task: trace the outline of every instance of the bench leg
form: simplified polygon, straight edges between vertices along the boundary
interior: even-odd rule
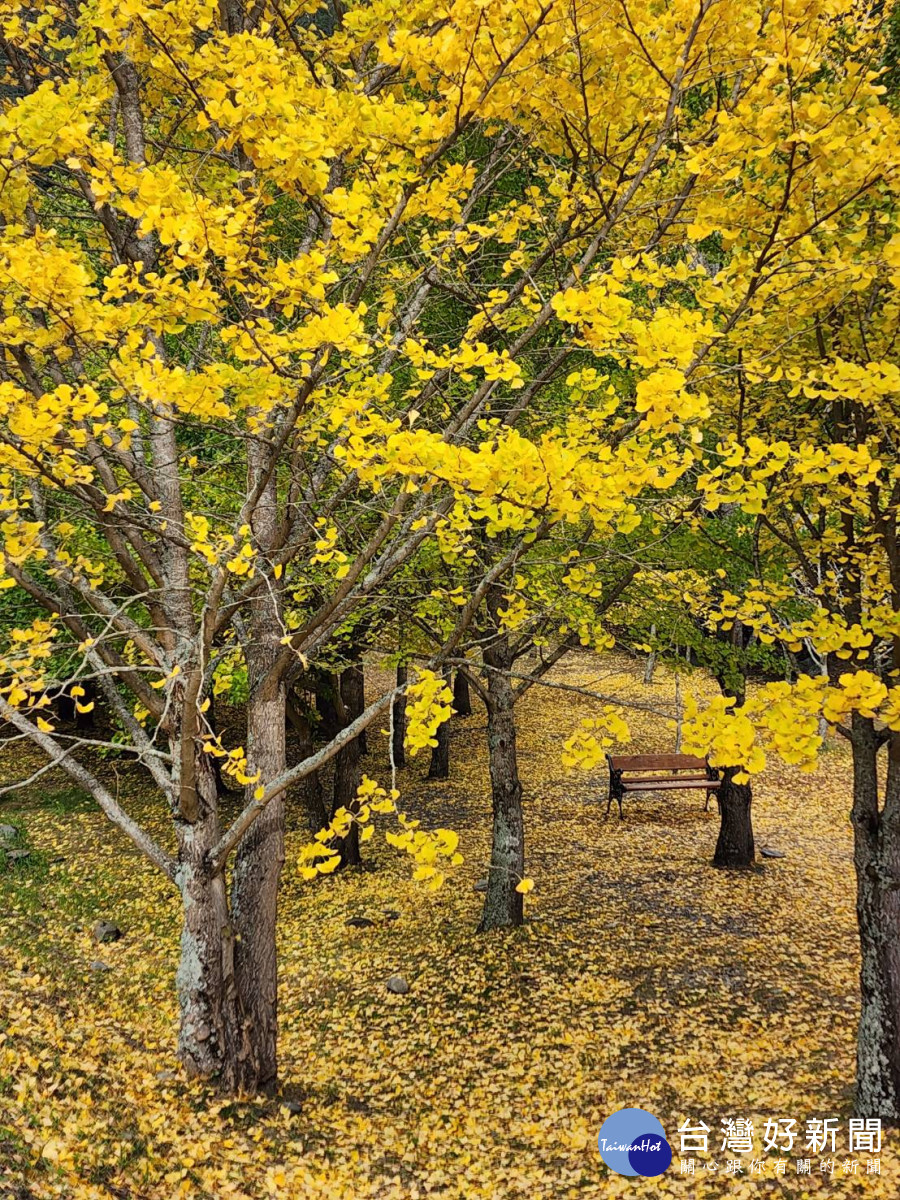
[[[706,791],[706,802],[704,810],[706,812],[708,812],[710,802],[711,798],[711,792],[708,788]]]
[[[608,816],[610,812],[611,806],[614,800],[618,803],[620,819],[622,819],[622,794],[620,789],[611,782],[610,785],[606,815]]]

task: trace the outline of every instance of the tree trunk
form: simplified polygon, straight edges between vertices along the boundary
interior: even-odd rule
[[[428,775],[428,779],[447,779],[450,774],[450,721],[446,720],[437,728],[436,735],[437,745],[433,747]],[[445,683],[449,683],[449,671],[445,670],[444,675]]]
[[[491,863],[480,931],[521,925],[523,920],[523,895],[515,890],[524,875],[524,823],[522,807],[522,789],[518,773],[513,689],[507,672],[511,666],[507,635],[503,634],[483,650],[488,682],[487,727],[493,818]]]
[[[454,677],[453,694],[453,707],[456,715],[465,718],[472,714],[471,700],[468,679],[462,671],[457,670]]]
[[[893,1122],[900,1118],[900,926],[897,891],[893,883],[900,869],[900,771],[897,766],[900,747],[896,734],[892,739],[885,807],[879,814],[877,767],[878,739],[871,719],[854,713],[851,734],[854,780],[852,818],[854,833],[854,861],[857,878],[857,910],[861,957],[860,985],[861,1007],[857,1043],[857,1088],[855,1108],[858,1115]]]
[[[234,864],[231,893],[232,922],[236,935],[235,972],[241,1022],[246,1042],[238,1083],[239,1090],[251,1093],[273,1089],[277,1076],[277,969],[276,936],[278,886],[284,859],[284,802],[280,796],[269,803],[239,843]],[[248,754],[252,774],[260,770],[262,783],[286,770],[284,695],[278,688],[274,697],[251,699],[248,711]]]
[[[234,944],[224,877],[210,874],[205,858],[219,836],[214,775],[208,755],[199,754],[195,769],[200,816],[193,824],[176,818],[179,856],[178,883],[182,899],[182,923],[180,960],[175,978],[180,1014],[178,1056],[188,1076],[214,1080],[227,1090],[232,1090],[237,1073],[239,1031],[233,966]]]
[[[213,762],[216,785],[219,798],[232,793],[237,793],[239,789],[230,785],[227,778],[222,772],[221,761],[218,756],[213,756]],[[213,736],[217,736],[220,731],[217,716],[216,697],[211,693],[208,698],[210,703],[206,713],[206,721]]]
[[[752,866],[755,860],[755,850],[751,816],[752,788],[749,783],[735,783],[734,776],[739,769],[735,767],[726,767],[723,772],[721,786],[717,793],[720,810],[720,830],[712,865],[722,868],[746,868]]]
[[[406,711],[407,699],[405,693],[401,693],[394,700],[392,704],[392,750],[393,764],[397,769],[406,766],[405,747],[406,721]],[[408,668],[404,665],[398,665],[396,676],[397,687],[405,687],[408,677]]]
[[[722,773],[722,782],[717,794],[720,816],[720,830],[713,860],[713,867],[739,869],[751,867],[756,859],[751,815],[752,789],[750,783],[736,783],[734,777],[740,770],[735,766],[727,766]],[[737,661],[726,659],[715,675],[722,694],[733,698],[735,714],[740,711],[746,701],[746,678]],[[729,636],[730,645],[736,650],[743,642],[743,628],[740,621],[735,621]],[[679,736],[681,730],[679,677],[676,673],[677,704],[679,712]],[[677,744],[680,750],[680,735]]]
[[[357,808],[357,793],[361,778],[359,738],[354,738],[335,755],[332,816],[342,807],[352,812]],[[355,668],[349,667],[340,676],[340,697],[343,709],[343,724],[349,724],[359,713],[353,709],[359,698],[357,683],[352,674]],[[340,857],[340,867],[359,865],[361,860],[358,826],[354,822],[347,836],[339,841],[337,847]]]
[[[436,732],[437,745],[433,747],[431,757],[428,775],[428,779],[448,779],[450,774],[450,738],[449,721],[445,721]]]
[[[818,722],[818,734],[822,742],[823,748],[827,745],[829,734],[829,727],[827,719],[823,716],[820,716]],[[818,673],[826,682],[829,678],[828,655],[824,653],[821,657],[821,668]]]
[[[235,932],[235,981],[243,1037],[238,1066],[237,1089],[249,1093],[273,1090],[277,1077],[277,967],[276,934],[278,887],[284,859],[284,801],[281,795],[267,805],[238,845],[232,874],[231,895],[232,925]],[[282,680],[272,676],[271,668],[280,655],[283,626],[278,582],[270,577],[255,595],[250,607],[250,638],[245,650],[248,671],[247,752],[250,776],[259,775],[258,783],[248,784],[248,801],[258,784],[264,784],[286,771],[286,694]],[[263,493],[252,520],[254,536],[262,549],[271,545],[278,533],[275,475]],[[260,461],[253,469],[265,469],[264,447],[259,448]]]
[[[330,742],[340,731],[342,727],[336,701],[339,686],[337,678],[331,673],[317,670],[312,673],[315,687],[315,701],[320,720],[320,729],[321,735],[326,742]]]
[[[313,771],[300,782],[299,794],[308,830],[313,834],[326,827],[329,823],[319,771]],[[306,714],[291,698],[287,704],[287,714],[297,739],[298,760],[303,761],[314,753],[314,745],[311,722]]]
[[[657,657],[656,649],[650,649],[646,663],[643,678],[643,685],[652,685]],[[651,642],[656,638],[656,625],[652,624],[650,634]]]
[[[365,711],[365,688],[364,669],[361,658],[354,662],[341,674],[341,693],[351,719],[355,719]],[[368,751],[366,731],[364,729],[357,739],[359,755],[366,755]]]
[[[333,813],[342,807],[353,813],[356,803],[356,796],[360,781],[359,758],[358,748],[355,740],[339,752],[335,758],[335,769],[333,799]],[[358,825],[353,823],[346,837],[338,840],[336,847],[340,856],[339,867],[355,866],[362,862],[360,849]]]

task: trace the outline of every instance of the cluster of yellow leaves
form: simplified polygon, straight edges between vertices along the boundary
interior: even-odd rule
[[[744,511],[753,514],[762,513],[768,496],[765,480],[773,480],[786,471],[796,487],[830,485],[826,503],[837,505],[842,501],[852,501],[855,490],[877,484],[886,467],[863,442],[853,446],[837,443],[818,446],[804,442],[795,447],[784,441],[770,443],[751,435],[742,443],[732,440],[719,445],[720,464],[700,477],[698,484],[704,495],[704,504],[708,511],[714,511],[725,503],[739,504]]]
[[[888,686],[870,671],[858,670],[842,674],[834,685],[824,676],[800,675],[795,682],[773,681],[755,688],[742,706],[736,708],[733,697],[717,695],[703,703],[694,695],[687,695],[684,713],[682,751],[708,758],[714,767],[737,766],[736,782],[743,782],[764,770],[771,754],[806,773],[817,769],[822,743],[818,722],[823,718],[831,725],[841,724],[853,713],[878,720],[891,729],[900,730],[900,685]],[[598,716],[582,719],[581,727],[564,742],[562,765],[591,772],[603,761],[607,749],[617,743],[626,745],[631,739],[631,731],[619,708],[605,705]]]
[[[261,800],[265,793],[265,787],[258,782],[261,778],[261,771],[250,774],[249,761],[244,747],[236,747],[228,750],[222,745],[221,736],[207,733],[202,739],[203,752],[221,760],[221,770],[242,786],[257,785],[254,791],[254,799]],[[210,705],[208,700],[202,706],[204,710]]]
[[[789,651],[799,652],[807,642],[820,654],[834,654],[838,659],[863,661],[869,658],[875,637],[889,637],[900,631],[900,619],[885,599],[888,588],[885,564],[877,553],[870,558],[857,554],[855,559],[863,577],[864,610],[859,621],[853,622],[840,612],[832,611],[827,601],[840,593],[840,580],[829,571],[823,571],[821,585],[806,590],[798,606],[796,588],[790,583],[750,577],[740,596],[719,582],[726,573],[720,568],[716,577],[707,578],[691,569],[654,574],[640,573],[641,584],[662,601],[682,603],[711,626],[725,632],[731,630],[736,622],[754,632],[763,645],[782,643]],[[841,561],[852,561],[849,551]]]
[[[504,595],[505,606],[498,610],[502,628],[508,631],[513,631],[525,624],[529,617],[529,609],[524,597],[515,593],[509,593]]]
[[[39,710],[50,706],[50,700],[44,691],[46,684],[45,672],[47,660],[51,657],[58,631],[52,621],[42,618],[35,618],[29,627],[14,627],[7,633],[7,644],[0,658],[0,673],[2,677],[0,693],[11,707],[32,710]]]
[[[2,555],[0,555],[0,588],[5,589],[15,585],[15,579],[6,574],[6,568],[10,565],[18,566],[31,559],[42,561],[46,556],[40,537],[43,523],[25,520],[13,512],[4,520],[0,521],[0,537],[2,537]],[[0,488],[4,484],[0,480]]]
[[[602,708],[599,715],[582,719],[580,728],[565,741],[561,762],[567,767],[593,771],[604,759],[606,750],[617,743],[627,744],[631,739],[631,733],[627,722],[614,707],[607,705]]]
[[[423,830],[419,820],[411,818],[396,807],[400,794],[395,788],[389,793],[369,777],[364,775],[351,808],[339,807],[328,827],[317,832],[315,841],[302,847],[299,853],[299,871],[302,879],[309,880],[319,875],[332,873],[340,863],[340,851],[337,844],[348,835],[354,825],[358,827],[360,842],[367,842],[374,835],[373,814],[390,814],[396,817],[401,832],[386,831],[385,836],[386,843],[407,853],[414,862],[412,877],[416,883],[426,883],[429,891],[437,890],[447,878],[438,865],[443,859],[452,867],[460,866],[464,859],[457,849],[459,842],[458,834],[449,829]]]
[[[718,696],[702,708],[690,697],[686,707],[683,744],[686,752],[709,756],[712,765],[741,767],[736,778],[739,783],[764,770],[768,755],[772,754],[806,772],[816,770],[822,742],[817,726],[821,716],[832,725],[843,723],[853,712],[879,720],[892,729],[900,729],[900,686],[889,687],[869,671],[859,670],[842,674],[834,686],[823,676],[813,677],[801,675],[795,683],[772,682],[758,688],[742,707],[735,709],[731,698]]]
[[[332,563],[336,563],[335,577],[340,580],[344,578],[349,572],[350,567],[347,555],[337,547],[338,537],[338,530],[336,525],[327,523],[323,517],[316,522],[320,535],[315,542],[315,554],[310,557],[310,565]]]
[[[406,728],[405,745],[411,757],[415,757],[421,749],[437,746],[436,731],[452,714],[452,691],[443,677],[432,671],[423,669],[407,690]]]
[[[255,553],[249,541],[245,539],[239,546],[236,537],[229,533],[213,534],[211,522],[206,516],[190,512],[185,514],[185,531],[191,540],[191,549],[202,557],[209,566],[216,566],[225,558],[225,566],[230,573],[252,579],[255,573],[254,559]],[[243,525],[238,531],[238,538],[249,539],[251,532],[249,525]]]
[[[593,599],[599,599],[602,595],[603,588],[594,563],[590,562],[571,567],[565,575],[563,581],[568,589],[578,595]]]
[[[672,486],[694,461],[690,451],[667,439],[650,443],[642,436],[624,439],[613,449],[590,422],[574,417],[565,428],[532,440],[513,428],[499,429],[497,421],[485,420],[480,425],[488,437],[477,446],[450,445],[440,434],[423,429],[408,429],[368,411],[349,416],[346,439],[334,453],[366,481],[381,486],[388,475],[407,479],[410,490],[446,485],[460,498],[455,514],[458,530],[484,519],[489,537],[502,530],[525,531],[535,528],[543,517],[572,524],[587,517],[601,530],[630,532],[641,522],[634,498],[647,489],[664,490]]]
[[[839,676],[839,686],[826,688],[822,713],[832,725],[841,722],[854,711],[865,717],[879,719],[892,730],[900,730],[900,686],[889,687],[871,672],[860,670]]]

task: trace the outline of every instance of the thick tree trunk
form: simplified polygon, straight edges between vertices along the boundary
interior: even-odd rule
[[[235,979],[242,1034],[236,1082],[237,1089],[248,1093],[273,1090],[277,1077],[277,968],[276,935],[278,887],[284,859],[284,801],[281,795],[268,804],[237,846],[231,885],[231,915],[235,936]],[[286,695],[282,681],[271,674],[272,665],[280,655],[283,626],[277,581],[270,577],[255,595],[250,608],[250,640],[245,649],[248,670],[247,749],[249,772],[263,785],[286,770]],[[278,530],[275,475],[263,493],[252,520],[254,536],[263,550],[272,544]],[[253,471],[264,471],[266,447],[253,448],[260,461],[252,460],[250,484],[254,485]],[[248,801],[258,784],[248,786]]]
[[[356,796],[360,781],[359,754],[355,740],[339,751],[335,759],[335,768],[333,798],[333,813],[342,807],[352,812],[356,803]],[[336,847],[340,856],[340,867],[360,865],[361,857],[358,826],[354,823],[351,827],[346,837],[339,840]]]
[[[437,745],[433,747],[428,775],[429,779],[447,779],[450,774],[450,722],[448,719],[436,730]],[[445,683],[449,683],[449,672],[445,670],[444,675]]]
[[[720,811],[720,830],[712,865],[722,868],[746,868],[752,866],[755,860],[755,850],[751,816],[752,788],[749,783],[736,783],[733,778],[739,768],[729,766],[723,770],[722,784],[717,794]]]
[[[900,748],[896,734],[892,740],[885,807],[879,814],[877,766],[878,739],[871,720],[854,713],[851,740],[853,756],[854,793],[851,817],[854,831],[854,860],[857,878],[857,910],[861,957],[861,1006],[857,1045],[857,1089],[855,1107],[858,1115],[893,1122],[900,1119],[900,915],[895,881],[900,870],[900,803],[900,772],[897,761]]]
[[[245,1055],[241,1058],[238,1088],[249,1093],[272,1090],[277,1078],[277,969],[276,936],[278,886],[284,859],[284,802],[280,796],[268,804],[239,844],[234,865],[231,894],[232,922],[236,934],[235,971],[242,1026],[245,1032]],[[248,714],[248,756],[252,773],[260,770],[263,783],[286,769],[284,695],[279,687],[272,696],[251,698]]]
[[[457,670],[455,674],[453,688],[453,708],[456,715],[463,718],[472,715],[472,710],[469,683],[465,674],[461,671]]]
[[[399,769],[406,765],[405,746],[406,724],[406,709],[407,701],[405,693],[401,693],[394,700],[392,706],[392,755],[394,766]],[[397,667],[396,679],[397,687],[405,687],[408,677],[408,669],[405,665],[401,665]]]
[[[224,877],[211,875],[205,858],[219,836],[214,773],[208,756],[202,755],[196,766],[198,798],[201,810],[199,819],[192,823],[176,820],[179,851],[178,885],[181,893],[183,917],[180,958],[175,978],[180,1012],[178,1054],[188,1076],[210,1079],[231,1091],[237,1068],[239,1030],[233,969],[234,946]]]
[[[515,890],[524,875],[524,821],[522,807],[522,789],[518,773],[513,689],[507,671],[511,668],[507,635],[500,635],[484,652],[488,684],[487,727],[493,818],[491,863],[480,930],[486,930],[521,925],[523,920],[523,895]]]

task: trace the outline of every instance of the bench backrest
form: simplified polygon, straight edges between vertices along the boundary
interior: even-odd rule
[[[618,772],[654,770],[664,770],[671,771],[684,770],[705,771],[708,765],[705,758],[689,755],[670,754],[660,755],[607,756],[611,769]]]

